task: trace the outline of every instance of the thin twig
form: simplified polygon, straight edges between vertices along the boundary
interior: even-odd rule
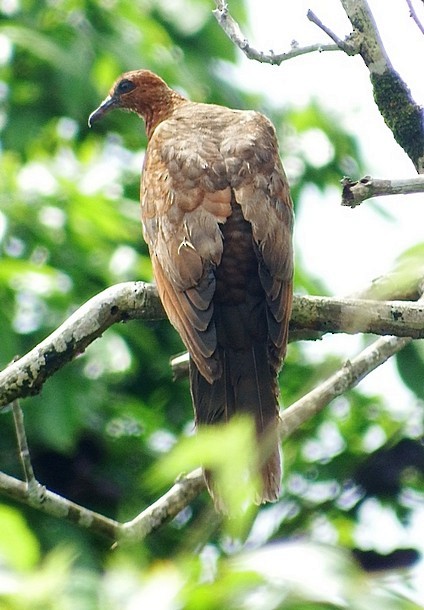
[[[30,496],[36,495],[40,499],[43,497],[44,489],[38,482],[35,477],[31,461],[24,423],[24,416],[18,400],[17,399],[12,402],[12,410],[15,429],[17,440],[20,459],[24,474],[25,481],[27,485],[28,492]]]
[[[281,417],[281,423],[282,439],[287,438],[304,423],[325,407],[329,402],[357,385],[362,379],[411,342],[411,338],[385,337],[377,340],[351,361],[347,361],[342,368],[335,373],[323,383],[303,397],[284,411]]]
[[[411,18],[413,19],[420,30],[423,35],[424,33],[424,27],[419,18],[413,6],[412,1],[413,0],[406,0],[409,10]]]
[[[356,46],[351,43],[353,42],[349,39],[345,40],[341,40],[330,28],[323,23],[310,8],[307,13],[307,17],[310,21],[316,25],[323,31],[332,39],[340,50],[342,50],[349,55],[354,55],[359,52]]]
[[[294,43],[289,51],[280,53],[276,53],[271,50],[267,52],[257,50],[251,45],[248,39],[243,33],[239,25],[229,12],[227,4],[222,0],[215,0],[216,9],[212,11],[220,26],[230,39],[249,59],[273,65],[279,65],[284,61],[291,59],[298,56],[314,52],[333,51],[339,50],[338,44],[322,44],[318,43],[302,47]]]
[[[14,500],[31,506],[44,513],[70,522],[101,536],[105,537],[111,541],[134,542],[140,541],[153,531],[172,519],[184,508],[192,502],[205,487],[204,479],[201,469],[197,469],[176,482],[168,492],[134,519],[126,523],[122,523],[70,501],[49,490],[45,490],[41,501],[29,495],[27,485],[22,481],[0,472],[0,491]]]
[[[343,178],[341,182],[343,188],[341,205],[353,208],[359,205],[365,200],[373,197],[403,194],[411,194],[424,192],[424,174],[413,178],[403,179],[374,179],[369,176],[364,177],[358,181],[354,181],[347,177]]]

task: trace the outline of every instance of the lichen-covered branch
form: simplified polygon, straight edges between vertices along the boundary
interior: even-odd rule
[[[291,327],[293,331],[298,328],[302,330],[314,330],[322,332],[340,332],[352,334],[360,332],[382,335],[395,335],[401,337],[424,338],[424,303],[420,301],[415,302],[366,300],[360,299],[334,298],[311,296],[299,297],[294,300]]]
[[[294,295],[289,340],[320,339],[325,333],[345,333],[349,334],[366,333],[381,335],[395,335],[399,337],[424,338],[424,303],[420,301],[415,302],[398,300],[394,301],[381,301],[370,298],[342,298],[310,296],[298,296]],[[175,378],[182,378],[188,374],[189,359],[186,353],[171,360],[171,365]],[[390,287],[393,291],[393,280]],[[379,294],[376,288],[374,295]],[[389,286],[387,282],[385,289]]]
[[[171,520],[184,508],[204,489],[205,485],[201,469],[199,468],[176,482],[170,490],[130,522],[121,523],[78,505],[56,494],[45,489],[37,496],[29,493],[27,484],[0,472],[0,491],[15,500],[26,504],[49,515],[67,520],[113,541],[132,542],[140,541],[150,533]],[[385,337],[379,339],[363,351],[351,361],[347,362],[324,382],[294,403],[282,413],[280,427],[283,440],[291,435],[305,422],[325,407],[331,400],[357,385],[362,379],[413,340],[411,338]]]
[[[45,489],[39,501],[35,500],[28,492],[28,487],[26,483],[4,473],[0,471],[0,489],[1,493],[16,501],[32,507],[44,513],[60,519],[64,519],[81,527],[89,529],[93,532],[107,537],[112,540],[116,539],[119,523],[100,514],[85,508],[70,501],[55,493]]]
[[[418,173],[424,173],[424,112],[422,107],[416,104],[407,85],[393,67],[388,57],[379,34],[378,29],[366,0],[340,0],[353,27],[352,39],[369,71],[374,94],[374,98],[380,112],[399,145],[403,148],[413,162]]]
[[[354,181],[347,177],[343,178],[342,183],[343,188],[341,205],[354,208],[359,205],[365,200],[373,197],[380,196],[421,193],[424,192],[424,176],[420,176],[407,179],[374,179],[369,176],[364,177],[358,181]]]
[[[182,510],[191,503],[198,494],[206,487],[202,469],[198,468],[177,481],[170,490],[136,517],[132,520],[122,524],[119,529],[119,540],[124,541],[133,541],[140,540],[172,519]]]
[[[138,318],[149,319],[160,319],[165,317],[154,286],[140,282],[129,282],[116,285],[95,296],[81,307],[55,331],[35,348],[0,372],[0,407],[8,404],[14,400],[38,393],[46,380],[56,371],[85,350],[88,345],[114,323]],[[296,296],[294,300],[291,321],[291,339],[315,339],[328,332],[391,334],[417,338],[424,337],[424,314],[422,305],[417,303],[368,301],[360,299],[340,299],[325,297],[306,297]],[[187,362],[183,361],[182,366],[186,368]]]
[[[353,359],[345,362],[343,366],[325,381],[294,403],[284,411],[281,417],[281,433],[283,440],[289,436],[305,422],[323,409],[331,401],[355,386],[365,377],[395,354],[402,350],[405,346],[412,342],[413,338],[388,336],[379,338]],[[424,305],[424,298],[422,294],[417,304]]]
[[[216,8],[213,13],[220,26],[234,44],[250,59],[274,65],[279,65],[284,61],[291,59],[298,56],[314,52],[333,51],[339,50],[338,44],[316,44],[304,46],[299,46],[296,42],[292,43],[291,49],[285,52],[277,53],[271,50],[267,52],[257,50],[252,46],[247,38],[242,32],[240,26],[230,14],[225,0],[215,0]]]
[[[201,469],[197,470],[178,480],[168,492],[145,510],[134,519],[126,523],[121,523],[94,511],[88,509],[44,488],[43,493],[38,500],[29,494],[27,484],[0,471],[0,492],[10,498],[56,518],[63,519],[108,539],[112,542],[117,541],[135,542],[143,539],[150,533],[172,519],[196,497],[205,486],[203,475]]]
[[[154,286],[140,282],[128,282],[112,286],[94,297],[82,306],[55,331],[26,355],[12,363],[0,373],[0,406],[6,405],[17,398],[37,394],[47,378],[82,352],[112,324],[137,318],[152,319],[163,319],[165,315]]]

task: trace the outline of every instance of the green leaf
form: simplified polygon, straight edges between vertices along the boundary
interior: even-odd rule
[[[1,562],[18,571],[34,568],[40,557],[40,548],[37,539],[28,526],[21,512],[16,508],[9,507],[5,505],[0,505],[0,552]]]
[[[418,398],[422,400],[424,399],[424,347],[421,342],[413,342],[406,346],[396,357],[397,368],[402,379],[408,388],[415,393]]]

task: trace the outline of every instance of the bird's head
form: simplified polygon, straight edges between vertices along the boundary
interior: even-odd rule
[[[179,101],[184,100],[178,93],[169,88],[165,82],[157,75],[147,70],[138,70],[125,73],[116,80],[109,93],[97,109],[90,114],[88,121],[89,128],[111,110],[118,108],[135,112],[145,119],[147,128],[151,124],[163,119],[175,106]]]

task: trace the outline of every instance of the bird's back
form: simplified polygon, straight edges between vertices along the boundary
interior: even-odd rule
[[[274,129],[267,119],[258,113],[237,111],[217,106],[188,102],[177,109],[172,116],[157,127],[149,143],[143,181],[142,205],[146,239],[149,243],[159,291],[170,319],[179,331],[191,355],[191,386],[197,425],[226,421],[236,413],[248,413],[254,418],[259,438],[273,435],[272,449],[264,459],[263,473],[264,487],[259,500],[276,500],[279,494],[280,479],[279,452],[275,438],[278,415],[276,375],[286,348],[287,328],[291,305],[292,258],[291,236],[292,214],[287,182],[279,159]]]
[[[237,413],[249,413],[255,421],[260,459],[257,467],[262,473],[262,486],[258,493],[257,502],[277,500],[279,493],[281,473],[278,434],[277,373],[285,353],[292,296],[293,255],[292,250],[292,206],[287,180],[279,158],[277,141],[273,125],[263,116],[253,111],[240,111],[218,106],[193,103],[168,87],[162,79],[150,71],[142,69],[123,74],[114,84],[105,100],[89,117],[90,126],[114,108],[132,110],[144,119],[149,142],[145,158],[141,189],[142,220],[145,238],[148,244],[159,295],[170,320],[178,331],[190,354],[191,388],[197,424],[202,425],[225,421]],[[217,505],[222,507],[211,473],[206,473],[206,480]],[[246,463],[250,462],[251,448],[246,447]]]

